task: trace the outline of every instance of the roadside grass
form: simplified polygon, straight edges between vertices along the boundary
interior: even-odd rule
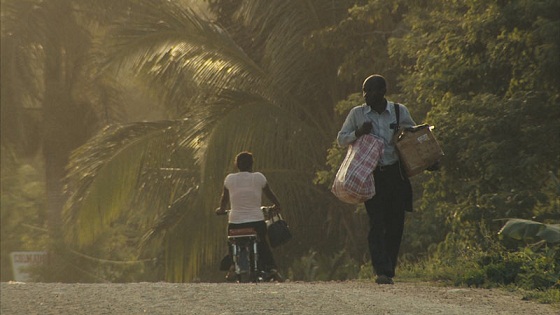
[[[523,300],[531,300],[546,304],[550,304],[560,309],[560,279],[556,286],[544,289],[526,289],[514,283],[503,284],[503,283],[492,282],[487,275],[488,270],[480,267],[477,262],[472,260],[466,261],[457,261],[452,265],[446,264],[439,261],[434,261],[429,260],[414,263],[406,262],[401,263],[398,269],[399,280],[405,282],[430,282],[435,284],[450,285],[460,287],[495,288],[513,292],[519,293],[523,296]]]
[[[520,293],[524,300],[531,300],[546,304],[551,304],[560,308],[560,284],[556,251],[543,254],[528,250],[520,252],[512,252],[496,250],[487,252],[472,250],[463,250],[457,255],[433,255],[420,260],[411,261],[401,260],[397,271],[398,277],[395,281],[413,283],[428,282],[434,285],[462,287],[489,288],[500,289]],[[287,274],[288,278],[294,281],[340,281],[347,280],[370,281],[375,279],[371,263],[365,261],[357,262],[346,255],[344,251],[331,255],[322,254],[311,250],[308,254],[293,262]]]
[[[524,299],[531,300],[536,300],[542,303],[547,304],[551,304],[557,306],[560,310],[560,289],[548,289],[550,290],[542,291],[525,291],[524,294]]]

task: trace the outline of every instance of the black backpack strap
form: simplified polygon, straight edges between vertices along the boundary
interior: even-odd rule
[[[403,169],[403,168],[400,157],[398,161],[401,178],[401,179],[405,180],[406,178],[406,188],[410,190],[410,194],[407,194],[406,201],[407,208],[404,210],[412,212],[412,188],[410,183],[407,179],[406,173]],[[394,131],[394,135],[393,140],[396,141],[396,137],[400,137],[400,104],[396,103],[394,103],[394,107],[396,115],[396,125]]]
[[[394,107],[396,115],[396,125],[394,131],[396,134],[399,131],[400,127],[400,105],[398,103],[394,103]]]

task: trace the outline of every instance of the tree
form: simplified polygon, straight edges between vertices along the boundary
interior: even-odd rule
[[[364,103],[363,97],[361,92],[356,93],[364,79],[369,75],[376,73],[383,74],[389,83],[388,98],[407,105],[416,121],[419,122],[423,120],[428,109],[414,102],[401,89],[399,77],[410,64],[414,62],[412,58],[408,60],[399,60],[390,56],[390,39],[405,36],[409,31],[405,18],[410,10],[423,5],[423,2],[369,0],[354,4],[336,25],[330,26],[314,32],[313,37],[306,41],[307,47],[317,54],[327,53],[337,56],[338,74],[338,79],[349,87],[344,95],[345,99],[337,103],[335,108],[336,116],[336,129],[340,127],[351,108]],[[353,252],[363,255],[368,252],[367,243],[362,240],[368,228],[368,219],[364,207],[360,204],[353,212],[351,207],[345,212],[352,213],[351,219],[338,220],[346,225],[347,229],[353,231],[351,243],[355,248]],[[329,188],[346,153],[346,148],[340,148],[334,140],[328,150],[326,167],[317,172],[316,183]],[[422,197],[422,184],[425,176],[418,176],[412,180],[414,190],[415,204],[420,204]],[[341,213],[340,209],[335,209],[332,214],[336,219]],[[352,257],[361,262],[365,262],[358,254]],[[413,237],[410,242],[416,242],[419,237]],[[407,229],[411,225],[407,219]],[[403,247],[409,246],[405,240]],[[411,254],[406,248],[403,252]]]
[[[138,216],[142,218],[148,245],[146,255],[161,255],[165,258],[167,281],[187,281],[202,273],[201,266],[217,261],[225,251],[224,223],[215,217],[212,211],[217,205],[224,176],[232,169],[233,156],[241,150],[249,150],[255,153],[257,169],[265,174],[287,210],[285,216],[292,226],[298,243],[291,252],[302,252],[313,246],[326,248],[329,241],[338,239],[323,233],[324,211],[333,200],[329,193],[312,185],[315,170],[324,162],[323,153],[334,137],[332,106],[339,94],[336,84],[336,68],[329,66],[328,56],[312,54],[303,48],[303,41],[312,31],[327,25],[330,10],[339,9],[330,2],[316,1],[305,3],[298,1],[267,2],[263,1],[244,1],[231,16],[249,34],[252,41],[238,44],[240,33],[230,32],[169,1],[142,1],[131,8],[129,16],[115,28],[109,46],[112,66],[123,67],[131,66],[168,105],[172,121],[144,122],[107,127],[76,152],[69,166],[69,191],[71,195],[65,214],[70,240],[84,246],[94,241],[110,223],[124,216]]]
[[[407,1],[390,1],[370,0],[368,1],[355,1],[345,15],[336,16],[334,24],[314,32],[311,38],[306,41],[307,47],[318,54],[329,54],[336,58],[337,70],[337,75],[340,81],[346,83],[351,89],[347,90],[343,97],[355,92],[357,87],[365,78],[373,73],[383,74],[390,83],[397,83],[397,79],[401,72],[403,64],[399,64],[390,58],[388,46],[390,38],[403,36],[408,30],[403,21],[410,5]],[[397,84],[389,86],[391,94],[399,94],[399,88]]]
[[[560,119],[558,72],[560,65],[560,42],[558,36],[550,35],[558,31],[558,3],[547,1],[520,2],[514,1],[468,1],[463,3],[435,1],[410,13],[407,20],[411,33],[392,42],[391,55],[400,60],[417,60],[402,78],[404,94],[429,108],[428,122],[434,124],[446,155],[443,170],[427,183],[422,208],[422,219],[418,221],[422,234],[431,235],[422,246],[448,238],[476,244],[484,242],[486,231],[498,231],[502,223],[495,219],[515,217],[548,221],[558,214],[556,193],[547,188],[551,175],[557,176],[560,154],[558,146],[550,144],[559,142]]]
[[[412,257],[419,257],[446,239],[458,238],[471,244],[482,241],[488,230],[497,231],[501,225],[496,219],[515,216],[527,218],[533,216],[550,220],[558,213],[557,193],[547,187],[558,170],[558,147],[549,143],[558,143],[558,66],[558,36],[551,35],[558,30],[557,4],[548,1],[526,2],[482,1],[455,2],[423,1],[415,3],[396,2],[393,6],[373,0],[351,9],[349,16],[335,28],[323,31],[319,41],[327,47],[359,47],[348,50],[344,63],[363,64],[360,52],[367,45],[351,45],[354,36],[345,36],[350,29],[352,34],[363,34],[364,25],[372,24],[385,31],[374,34],[386,36],[386,45],[376,41],[377,47],[386,47],[386,53],[376,53],[388,68],[378,71],[391,73],[398,94],[390,96],[407,104],[416,119],[436,126],[434,131],[446,153],[441,172],[422,175],[413,178],[417,212],[409,217],[402,251]],[[345,152],[334,145],[329,151],[327,171],[319,173],[318,182],[330,184]],[[336,106],[342,117],[360,100],[356,93]],[[375,12],[391,12],[394,16],[381,20],[394,27],[379,27]]]
[[[50,1],[24,0],[20,1],[2,0],[2,68],[1,131],[2,151],[8,151],[19,158],[31,158],[38,154],[42,156],[45,173],[46,219],[51,242],[59,241],[62,227],[61,214],[64,202],[63,189],[63,179],[66,175],[65,169],[71,151],[83,143],[99,126],[118,118],[119,112],[113,109],[118,100],[114,82],[97,72],[98,64],[94,63],[93,37],[96,30],[94,21],[99,21],[99,15],[89,14],[92,4],[88,1],[74,1],[70,0]],[[2,164],[9,162],[3,153]],[[100,0],[95,3],[101,5]]]
[[[36,169],[37,161],[18,162],[8,149],[0,152],[2,156],[1,173],[2,171],[1,184],[2,189],[1,196],[2,205],[0,212],[2,225],[1,232],[2,245],[1,250],[1,280],[5,282],[14,279],[12,272],[12,265],[10,259],[10,253],[16,251],[33,251],[46,245],[47,241],[45,212],[39,210],[44,208],[45,199],[44,188],[44,173]]]

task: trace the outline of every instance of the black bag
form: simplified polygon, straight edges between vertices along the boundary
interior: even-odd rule
[[[219,270],[222,271],[229,271],[231,266],[233,265],[233,260],[231,256],[232,255],[227,254],[221,261]]]
[[[271,248],[275,248],[285,243],[291,239],[292,235],[289,229],[287,222],[283,220],[282,216],[278,213],[269,216],[269,220],[267,220],[267,224],[268,236]]]

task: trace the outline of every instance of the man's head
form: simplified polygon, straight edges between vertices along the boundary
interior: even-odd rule
[[[374,104],[383,102],[385,94],[387,90],[387,84],[385,79],[383,76],[375,74],[368,77],[364,80],[362,90],[363,88],[363,95],[366,102],[370,106]]]
[[[241,171],[250,171],[252,170],[253,162],[253,156],[251,152],[246,151],[239,153],[236,157],[236,164],[237,168]]]

